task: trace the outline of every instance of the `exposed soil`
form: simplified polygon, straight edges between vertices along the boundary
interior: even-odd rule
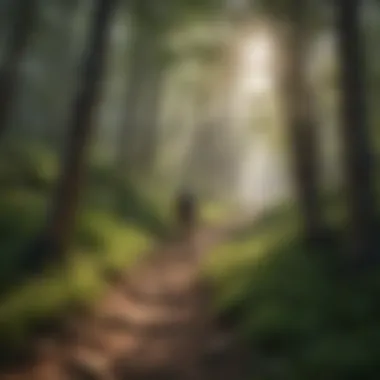
[[[134,380],[161,379],[238,380],[247,378],[246,368],[249,357],[231,329],[222,328],[211,311],[212,288],[199,274],[200,259],[212,248],[230,235],[232,225],[219,228],[204,227],[179,240],[167,242],[153,250],[131,273],[113,276],[105,295],[92,309],[77,313],[67,318],[60,334],[42,339],[33,347],[34,358],[30,363],[18,363],[5,374],[0,375],[0,380]]]

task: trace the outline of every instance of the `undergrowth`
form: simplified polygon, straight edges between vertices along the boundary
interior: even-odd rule
[[[287,218],[269,221],[219,248],[211,255],[205,266],[205,273],[213,279],[217,290],[216,309],[220,315],[231,315],[242,337],[252,349],[252,378],[259,380],[301,380],[377,379],[380,374],[380,310],[378,299],[380,292],[380,268],[371,268],[364,272],[347,274],[338,264],[345,259],[337,255],[337,250],[331,247],[319,252],[309,252],[299,240],[295,220],[289,213]]]
[[[0,345],[0,349],[9,354],[0,356],[7,360],[26,346],[39,325],[45,321],[54,320],[67,313],[73,306],[90,304],[98,298],[106,284],[104,272],[131,268],[141,254],[147,251],[155,241],[173,233],[174,226],[172,219],[174,200],[157,191],[154,186],[149,188],[128,178],[117,178],[108,162],[94,159],[89,164],[77,217],[73,242],[65,263],[48,268],[37,277],[25,278],[19,283],[22,265],[31,243],[43,230],[52,201],[59,170],[57,155],[39,145],[10,144],[0,150]],[[209,204],[201,209],[202,218],[214,223],[222,214],[217,205]]]

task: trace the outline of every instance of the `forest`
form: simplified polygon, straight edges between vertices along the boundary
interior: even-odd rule
[[[380,245],[378,220],[380,132],[380,1],[371,0],[1,0],[0,5],[0,380],[377,380],[380,375],[380,306],[376,306],[380,289]]]

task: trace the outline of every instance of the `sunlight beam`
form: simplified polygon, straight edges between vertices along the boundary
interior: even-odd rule
[[[241,79],[242,88],[246,91],[251,92],[259,92],[271,90],[274,85],[275,79],[275,72],[274,68],[275,58],[275,48],[273,39],[271,35],[268,31],[264,30],[250,34],[243,39],[241,43],[240,56],[240,66],[242,74]]]

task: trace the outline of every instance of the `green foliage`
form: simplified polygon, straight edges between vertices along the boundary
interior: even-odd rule
[[[221,313],[238,310],[235,314],[243,337],[248,340],[259,356],[259,360],[265,368],[263,374],[258,374],[258,379],[362,379],[377,378],[380,372],[380,354],[378,348],[380,341],[380,311],[377,300],[380,289],[379,272],[378,268],[353,277],[345,272],[338,266],[334,250],[314,253],[307,252],[297,240],[295,221],[289,216],[279,223],[267,223],[252,230],[250,236],[242,237],[219,249],[213,255],[205,269],[207,274],[212,276],[219,290],[216,306]],[[282,363],[275,373],[271,373],[274,361]]]
[[[73,303],[77,301],[84,303],[89,302],[102,290],[104,284],[103,273],[109,269],[122,269],[132,264],[139,254],[146,250],[152,238],[145,230],[132,224],[126,223],[109,213],[86,210],[80,216],[75,241],[66,267],[52,268],[38,278],[29,280],[22,286],[16,289],[10,294],[4,293],[0,309],[0,340],[15,344],[27,338],[35,323],[43,319],[47,319],[65,311]],[[26,247],[41,225],[45,214],[44,202],[41,197],[26,192],[0,197],[7,207],[1,207],[0,218],[1,264],[0,277],[5,287],[17,277],[20,263],[23,259],[14,255],[21,252],[20,248]]]
[[[52,186],[57,177],[58,171],[58,165],[57,156],[39,144],[28,143],[30,144],[18,144],[12,143],[7,146],[2,146],[0,156],[0,184],[2,188],[23,187],[32,188],[35,190],[46,190]]]
[[[2,298],[0,308],[0,342],[7,346],[9,352],[20,349],[40,323],[62,317],[73,305],[90,303],[98,297],[105,287],[104,272],[129,268],[151,244],[157,234],[168,232],[173,200],[160,193],[156,184],[141,183],[137,185],[126,179],[116,178],[108,163],[99,159],[92,159],[78,217],[73,244],[67,261],[64,265],[49,268],[37,278],[30,278],[19,284],[20,270],[29,244],[44,226],[55,182],[58,175],[57,157],[41,147],[31,145],[27,147],[10,148],[1,152],[0,165],[5,169],[2,175],[3,186],[0,195],[0,292]],[[219,205],[209,204],[202,208],[201,213],[204,220],[211,222],[224,218],[227,211],[222,210]],[[119,200],[115,206],[115,198]],[[10,159],[14,166],[9,165]]]
[[[34,194],[18,190],[20,191],[12,191],[2,192],[0,198],[0,249],[1,253],[0,258],[0,287],[12,281],[20,265],[21,260],[20,253],[31,237],[37,233],[42,222],[45,209],[45,203],[43,197],[37,194]]]
[[[122,269],[131,265],[152,242],[153,235],[164,229],[164,222],[155,211],[154,203],[149,203],[148,198],[141,194],[138,188],[127,181],[117,181],[108,164],[92,160],[86,183],[85,193],[79,212],[73,244],[66,265],[49,269],[38,278],[32,278],[15,288],[18,283],[25,254],[30,243],[45,225],[49,204],[52,199],[54,185],[58,176],[57,156],[39,146],[17,147],[10,146],[2,151],[0,161],[2,186],[0,196],[0,287],[2,300],[0,308],[0,341],[5,344],[19,347],[31,334],[36,324],[64,313],[74,303],[86,303],[98,296],[104,285],[104,271]],[[119,209],[122,215],[115,212],[115,184],[119,185],[123,195]]]
[[[118,200],[118,215],[125,220],[138,224],[143,224],[146,229],[157,235],[161,235],[167,233],[167,227],[160,213],[152,199],[150,200],[146,197],[142,197],[140,191],[128,180],[118,182],[117,186],[119,195]]]
[[[111,163],[93,158],[90,163],[86,177],[82,208],[84,212],[88,209],[105,212],[114,212],[125,221],[134,223],[155,234],[165,233],[165,227],[157,212],[155,204],[141,194],[140,188],[127,178],[120,179],[116,176]],[[59,174],[58,156],[40,144],[11,144],[7,147],[2,148],[0,155],[0,183],[2,191],[1,202],[4,202],[4,213],[7,209],[8,198],[20,198],[15,201],[20,203],[19,208],[24,208],[23,202],[27,202],[30,198],[38,195],[42,197],[45,203],[52,197],[55,184]],[[118,203],[115,207],[116,192],[120,195],[118,199]],[[13,226],[9,224],[8,230],[12,230]]]
[[[218,0],[169,0],[161,1],[157,0],[153,2],[149,0],[139,0],[137,1],[132,1],[130,5],[131,13],[135,16],[138,21],[138,23],[146,29],[151,29],[157,31],[165,31],[174,26],[177,26],[189,20],[193,21],[211,10],[215,11],[221,9],[221,2]]]
[[[302,24],[305,32],[319,30],[321,27],[330,26],[331,22],[330,20],[331,6],[328,2],[320,2],[313,0],[304,0],[300,2],[297,0],[250,0],[251,6],[256,12],[262,13],[268,16],[273,20],[292,24],[296,19]]]

